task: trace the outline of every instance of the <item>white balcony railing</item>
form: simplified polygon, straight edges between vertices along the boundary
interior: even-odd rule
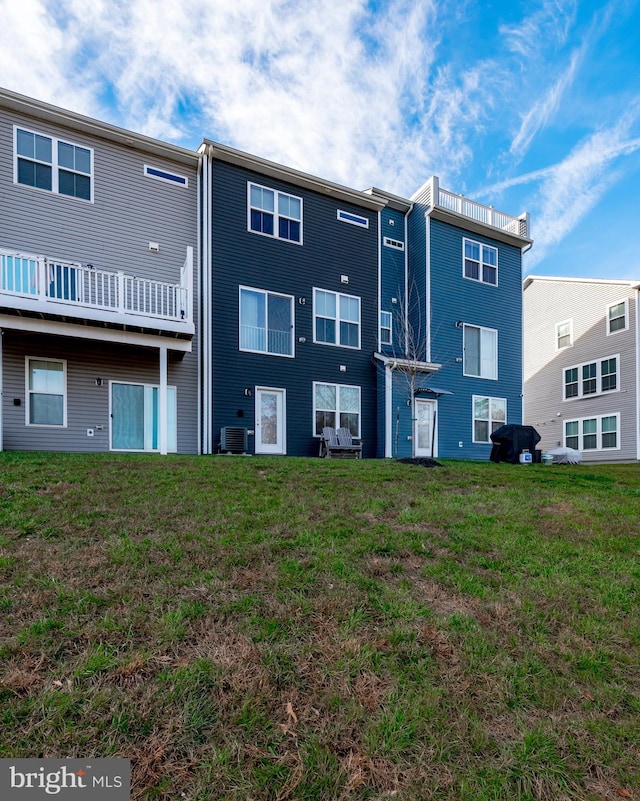
[[[125,315],[136,315],[175,321],[192,321],[191,283],[192,279],[192,253],[189,249],[185,263],[181,271],[181,283],[175,284],[140,278],[123,272],[111,272],[72,262],[57,260],[46,257],[0,250],[0,294],[51,304],[51,311],[56,312],[55,304],[104,310]]]
[[[525,214],[516,217],[469,199],[462,195],[455,194],[439,187],[438,180],[435,176],[432,180],[433,185],[430,189],[430,197],[442,208],[456,213],[480,223],[490,226],[520,237],[529,238],[529,215]]]

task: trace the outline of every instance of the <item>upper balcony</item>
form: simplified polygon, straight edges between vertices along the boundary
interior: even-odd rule
[[[174,284],[142,278],[120,271],[97,270],[90,264],[83,264],[0,248],[0,312],[21,316],[25,323],[24,328],[29,329],[28,319],[38,318],[105,328],[142,331],[153,335],[168,336],[190,341],[195,333],[193,314],[193,249],[188,247],[185,260],[180,271],[180,282]]]
[[[462,195],[458,195],[443,189],[439,185],[439,180],[437,176],[433,176],[424,186],[421,191],[424,195],[425,202],[437,212],[450,219],[453,214],[460,218],[460,224],[478,232],[484,232],[490,236],[521,246],[531,243],[530,234],[530,216],[527,212],[516,217],[469,199]]]

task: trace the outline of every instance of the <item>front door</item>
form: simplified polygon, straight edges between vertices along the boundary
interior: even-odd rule
[[[415,399],[414,430],[414,455],[417,457],[425,457],[430,458],[434,456],[433,451],[435,443],[436,401],[434,400]]]
[[[285,393],[284,389],[256,388],[255,431],[255,454],[285,454]]]

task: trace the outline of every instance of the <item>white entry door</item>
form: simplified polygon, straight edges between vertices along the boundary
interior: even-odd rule
[[[414,430],[414,455],[417,457],[426,457],[430,458],[434,456],[433,449],[435,442],[434,432],[436,409],[436,401],[432,400],[415,399]]]
[[[285,390],[281,389],[261,388],[256,388],[255,431],[255,454],[285,454]]]

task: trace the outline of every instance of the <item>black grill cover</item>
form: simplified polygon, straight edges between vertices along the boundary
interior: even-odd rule
[[[490,456],[490,460],[496,462],[503,462],[518,463],[521,452],[527,449],[532,455],[533,460],[535,448],[541,438],[535,427],[510,424],[502,426],[490,435],[493,445]]]

